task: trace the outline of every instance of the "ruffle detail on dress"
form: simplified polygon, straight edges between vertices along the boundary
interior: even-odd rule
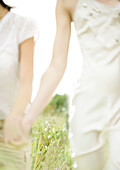
[[[114,7],[106,5],[102,3],[100,3],[95,0],[91,0],[92,2],[91,4],[90,0],[78,0],[78,2],[74,16],[74,22],[76,29],[78,37],[79,36],[83,33],[84,33],[90,29],[92,30],[95,35],[96,39],[106,48],[110,48],[117,45],[117,46],[120,45],[120,7],[120,3]],[[117,28],[119,29],[116,29]]]

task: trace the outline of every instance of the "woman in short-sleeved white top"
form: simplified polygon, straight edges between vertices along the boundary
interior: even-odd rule
[[[2,153],[1,149],[3,142],[7,146],[9,145],[10,147],[15,146],[23,146],[28,140],[28,131],[27,133],[25,122],[22,122],[22,117],[23,117],[30,100],[32,88],[33,70],[33,63],[34,45],[36,36],[38,32],[38,28],[36,23],[33,19],[20,16],[11,12],[10,7],[5,4],[2,0],[0,0],[0,126],[1,124],[0,131],[1,138],[0,149],[0,165],[4,166],[4,162],[1,162]],[[27,166],[23,164],[21,168],[25,169],[24,166]]]

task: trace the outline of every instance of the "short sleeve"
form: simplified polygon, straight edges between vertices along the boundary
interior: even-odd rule
[[[18,36],[18,42],[19,44],[28,39],[32,37],[34,37],[34,41],[36,42],[39,36],[39,27],[37,23],[34,19],[26,17],[21,16],[20,15],[17,19],[16,25],[17,23],[17,28],[18,34],[17,32]]]

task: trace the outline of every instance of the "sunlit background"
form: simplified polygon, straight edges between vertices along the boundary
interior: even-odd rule
[[[56,4],[56,0],[48,1],[50,0],[3,0],[8,4],[17,7],[11,11],[15,13],[26,16],[29,16],[36,20],[39,26],[39,38],[37,42],[35,50],[34,63],[34,73],[33,90],[32,97],[31,101],[33,101],[36,95],[39,88],[40,82],[41,77],[47,68],[50,62],[52,55],[53,46],[56,30],[55,9]],[[78,42],[73,22],[72,24],[72,30],[70,44],[68,57],[68,61],[67,68],[61,82],[60,83],[55,91],[53,95],[58,94],[71,94],[74,88],[74,86],[81,75],[82,65],[82,57]],[[64,42],[64,37],[63,40]]]

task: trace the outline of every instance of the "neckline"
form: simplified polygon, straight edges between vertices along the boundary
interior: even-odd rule
[[[5,15],[0,21],[0,24],[6,21],[6,20],[9,16],[11,13],[11,11],[8,11]]]
[[[110,8],[115,8],[119,6],[120,5],[120,1],[119,0],[116,4],[112,5],[107,4],[99,1],[97,0],[90,0],[98,4],[99,5]],[[79,1],[80,0],[78,0],[78,1]]]

